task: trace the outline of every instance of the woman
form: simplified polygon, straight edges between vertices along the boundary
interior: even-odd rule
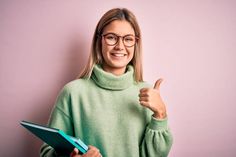
[[[143,81],[142,73],[141,50],[141,38],[140,29],[134,15],[128,9],[122,9],[116,8],[105,13],[98,23],[94,34],[91,52],[88,63],[78,79],[67,84],[60,93],[49,121],[49,126],[61,129],[69,135],[81,138],[86,144],[90,145],[87,153],[83,155],[79,155],[77,148],[69,155],[72,157],[139,157],[162,157],[167,156],[172,144],[172,136],[167,126],[167,117],[165,105],[160,96],[159,91],[159,87],[162,79],[158,80],[153,88]],[[60,156],[60,153],[56,152],[48,145],[44,144],[41,149],[41,156],[45,157]]]

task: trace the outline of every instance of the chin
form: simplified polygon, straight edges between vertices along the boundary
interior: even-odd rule
[[[125,63],[121,64],[117,63],[119,64],[113,64],[112,67],[115,68],[126,68],[127,65],[129,65]]]

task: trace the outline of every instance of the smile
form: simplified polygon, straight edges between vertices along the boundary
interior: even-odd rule
[[[126,56],[126,54],[120,53],[111,53],[112,56],[118,57],[122,57]]]

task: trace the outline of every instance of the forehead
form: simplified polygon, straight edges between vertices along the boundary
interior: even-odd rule
[[[134,29],[133,28],[129,22],[125,20],[116,20],[114,21],[113,21],[105,27],[103,33],[114,33],[122,36],[124,35],[131,34],[135,35]]]

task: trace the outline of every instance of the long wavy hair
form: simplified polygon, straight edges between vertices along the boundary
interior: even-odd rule
[[[140,27],[139,26],[135,16],[132,12],[125,8],[114,8],[105,13],[101,18],[96,27],[93,37],[90,53],[88,61],[85,67],[81,73],[78,77],[79,78],[90,78],[93,68],[95,64],[103,64],[104,60],[102,56],[102,47],[101,40],[102,40],[101,36],[105,27],[113,21],[116,20],[124,20],[130,23],[134,30],[135,34],[135,36],[139,38],[138,39],[135,45],[134,52],[134,56],[130,62],[129,64],[131,64],[134,68],[134,78],[136,82],[140,82],[143,81],[142,59],[142,43]]]

